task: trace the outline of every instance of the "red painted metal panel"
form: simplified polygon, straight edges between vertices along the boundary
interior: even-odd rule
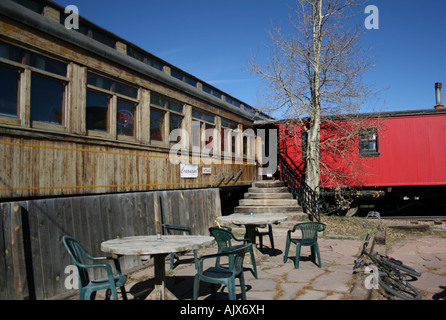
[[[446,184],[446,115],[442,114],[436,115],[425,115],[392,117],[385,120],[383,129],[379,135],[379,147],[380,155],[372,160],[363,177],[364,181],[364,186],[409,186],[432,185],[442,185]]]
[[[359,170],[344,160],[322,154],[325,162],[331,167],[341,171],[358,170],[359,176],[347,183],[352,186],[376,187],[391,186],[409,186],[446,185],[446,112],[437,114],[423,114],[390,116],[383,121],[383,126],[379,128],[379,149],[380,155],[376,157],[361,158],[358,154],[358,146],[355,146],[357,151],[352,154],[352,160],[358,164]],[[301,133],[297,126],[293,126],[294,137],[286,137],[285,130],[289,133],[289,124],[279,124],[279,130],[281,138],[280,147],[281,153],[303,173],[304,165],[302,158]],[[323,187],[332,187],[337,184],[323,177]],[[328,134],[328,130],[321,135]]]

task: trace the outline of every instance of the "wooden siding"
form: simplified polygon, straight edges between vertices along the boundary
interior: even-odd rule
[[[100,243],[106,240],[128,236],[156,234],[156,221],[163,223],[180,223],[191,227],[193,234],[208,234],[208,228],[214,225],[214,220],[221,215],[219,189],[200,189],[191,190],[135,193],[36,200],[4,203],[0,203],[0,299],[39,299],[48,299],[77,292],[68,290],[64,285],[67,275],[65,269],[72,261],[62,242],[63,235],[71,235],[80,241],[89,253],[95,256],[105,256],[100,250]],[[143,265],[137,256],[121,257],[121,267],[126,272]],[[102,277],[106,274],[96,273],[95,277]]]
[[[21,137],[11,137],[3,135],[0,139],[0,151],[2,158],[0,169],[0,198],[13,198],[46,197],[66,195],[107,193],[197,188],[211,187],[221,174],[226,178],[242,169],[242,173],[237,181],[231,180],[227,183],[222,182],[219,187],[250,184],[255,180],[256,166],[247,164],[215,164],[205,165],[201,162],[198,166],[198,178],[180,178],[180,165],[171,163],[168,152],[163,152],[138,148],[128,148],[112,144],[92,144],[64,141],[54,141],[47,139],[37,139]],[[202,174],[202,167],[211,168],[212,174],[208,175]]]

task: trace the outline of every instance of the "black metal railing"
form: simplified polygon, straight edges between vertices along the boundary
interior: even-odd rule
[[[280,153],[279,155],[279,162],[281,173],[281,179],[296,197],[303,209],[305,213],[310,214],[312,220],[316,220],[320,223],[320,217],[321,199],[318,194],[309,186],[296,170],[289,163]]]

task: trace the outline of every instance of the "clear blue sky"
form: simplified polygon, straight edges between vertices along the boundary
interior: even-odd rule
[[[273,23],[285,26],[288,22],[289,10],[285,3],[294,4],[293,0],[133,0],[127,2],[115,0],[55,0],[58,4],[65,6],[72,4],[78,7],[80,15],[204,81],[209,83],[254,107],[261,107],[262,84],[259,78],[246,72],[248,62],[252,54],[256,53],[261,57],[269,53],[266,46],[270,41],[268,33]],[[446,9],[446,0],[371,0],[369,4],[376,5],[379,10],[379,30],[365,30],[364,43],[375,47],[374,51],[377,61],[375,68],[366,75],[366,82],[374,82],[377,90],[383,90],[380,100],[371,101],[363,110],[368,111],[376,110],[389,111],[433,108],[435,104],[434,82],[444,83],[443,102],[446,103],[446,25],[445,21]],[[361,20],[366,18],[368,14],[363,14]]]

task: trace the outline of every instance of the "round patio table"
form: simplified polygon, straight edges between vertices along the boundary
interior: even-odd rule
[[[263,258],[264,255],[260,253],[256,247],[256,227],[271,224],[277,224],[288,219],[288,216],[279,214],[252,214],[248,213],[246,214],[230,214],[232,215],[218,217],[217,220],[219,223],[226,224],[244,225],[246,230],[247,238],[252,242],[254,251],[256,258],[261,257]]]
[[[148,260],[152,255],[154,259],[154,269],[155,285],[154,289],[147,298],[150,300],[166,300],[164,299],[174,300],[178,299],[165,287],[165,257],[171,253],[189,251],[212,245],[215,241],[214,237],[197,235],[165,235],[159,240],[156,235],[151,235],[147,236],[138,236],[126,237],[118,239],[109,240],[101,243],[101,251],[111,254],[117,257],[124,255],[139,255],[144,260]]]

